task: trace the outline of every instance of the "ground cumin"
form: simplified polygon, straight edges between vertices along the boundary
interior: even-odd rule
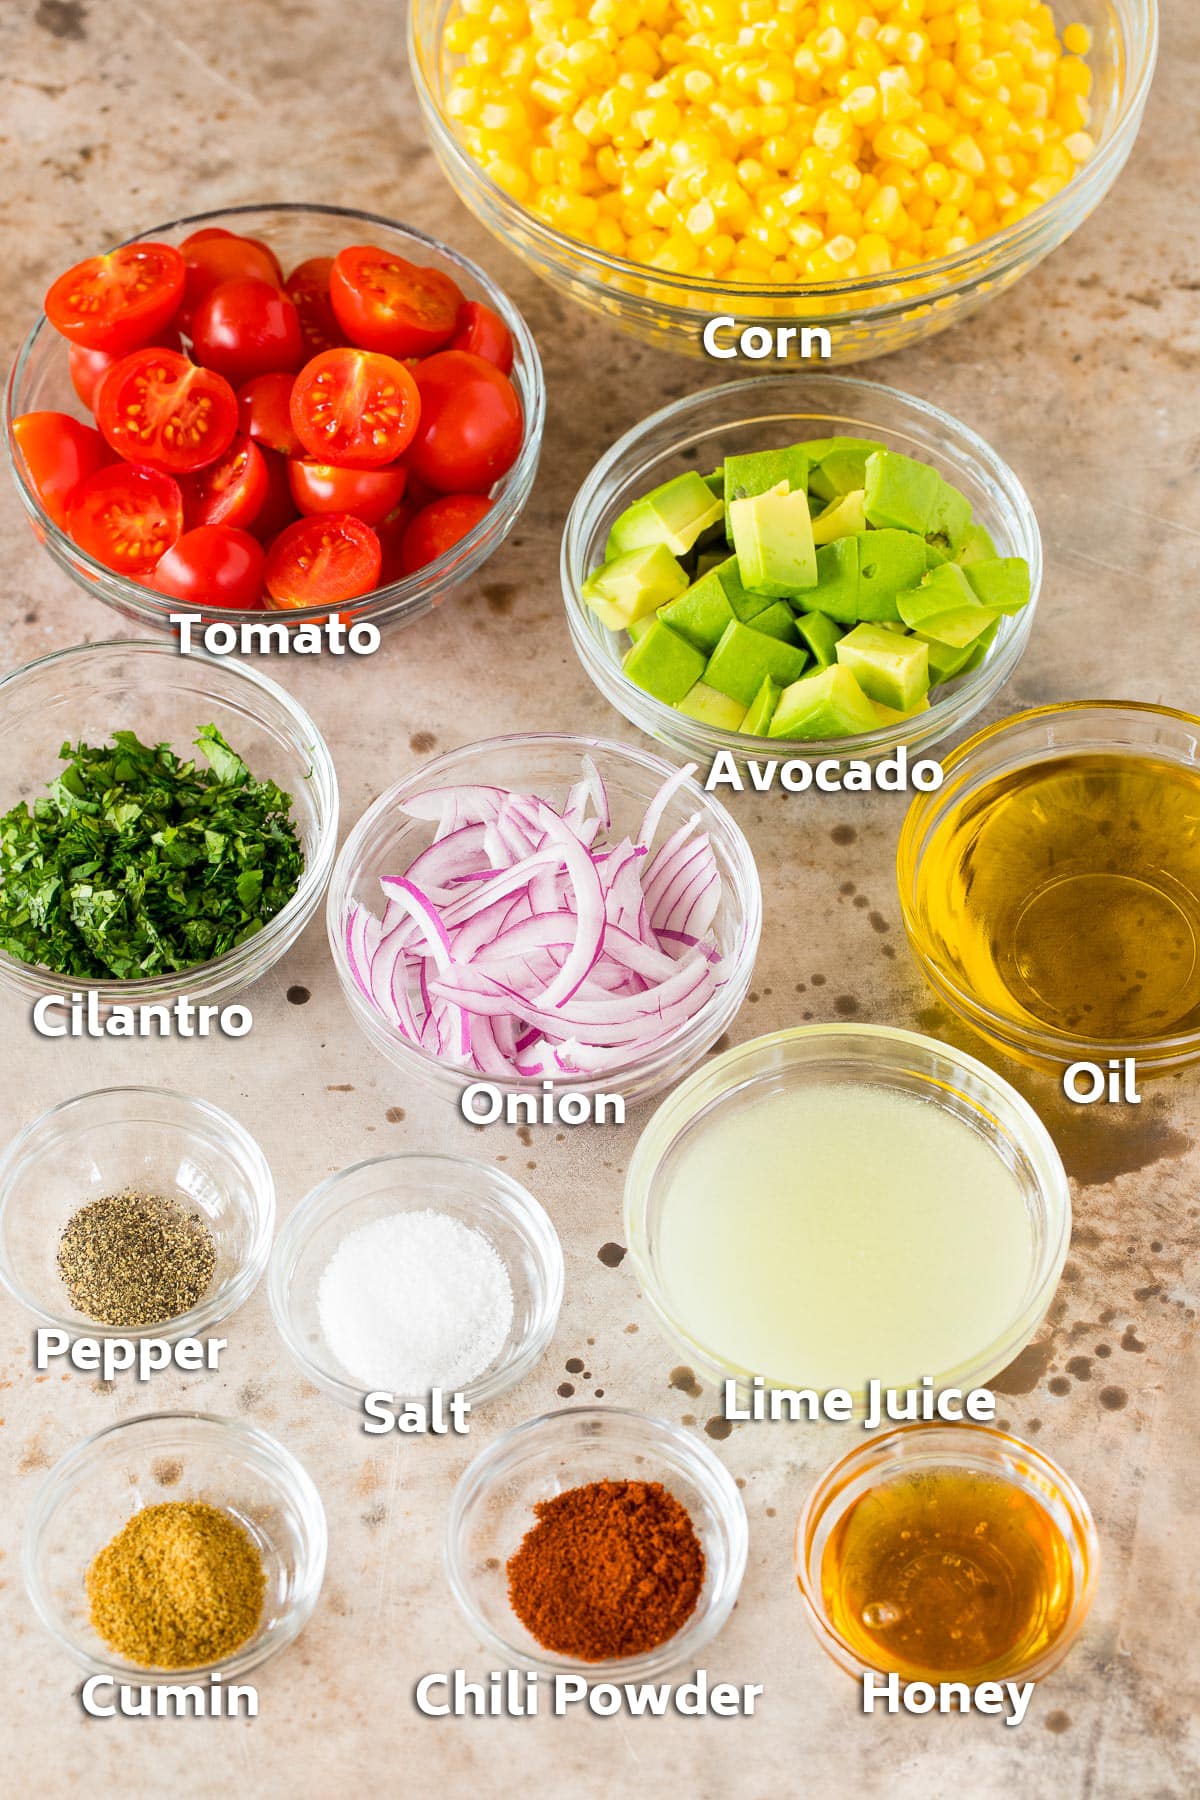
[[[177,1669],[209,1663],[228,1655],[254,1633],[261,1611],[265,1578],[259,1549],[245,1529],[228,1513],[204,1502],[159,1503],[141,1509],[91,1562],[86,1579],[92,1624],[107,1646],[136,1665]]]
[[[537,1520],[507,1564],[510,1600],[518,1617],[544,1649],[592,1662],[627,1657],[653,1649],[676,1633],[693,1613],[703,1585],[705,1557],[687,1510],[659,1482],[601,1481],[571,1489],[534,1506]]]

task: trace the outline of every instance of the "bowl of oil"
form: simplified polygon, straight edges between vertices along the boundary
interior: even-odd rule
[[[830,1467],[816,1486],[798,1517],[794,1548],[796,1577],[809,1623],[823,1647],[844,1670],[858,1677],[869,1669],[907,1681],[980,1683],[1040,1679],[1059,1663],[1083,1627],[1094,1594],[1100,1560],[1096,1527],[1086,1500],[1067,1474],[1029,1444],[988,1426],[904,1426],[868,1440]]]
[[[1081,702],[1041,708],[1014,715],[970,739],[945,758],[943,786],[913,800],[901,832],[897,865],[901,904],[910,944],[930,983],[953,1010],[985,1038],[1026,1063],[1047,1068],[1133,1056],[1142,1075],[1168,1071],[1200,1058],[1200,718],[1164,707],[1122,702]]]

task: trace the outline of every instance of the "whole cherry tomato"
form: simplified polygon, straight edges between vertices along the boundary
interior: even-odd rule
[[[432,562],[464,538],[490,510],[491,502],[486,496],[475,494],[444,495],[415,513],[403,537],[400,560],[402,572],[406,575]]]
[[[511,383],[491,362],[465,351],[451,350],[435,354],[418,366],[415,376],[420,408],[419,422],[405,459],[412,473],[443,494],[486,493],[513,464],[521,448],[524,427],[520,405]]]
[[[278,264],[273,254],[257,241],[227,233],[220,236],[201,237],[198,233],[184,249],[186,275],[179,322],[189,333],[196,314],[204,300],[222,283],[233,279],[254,278],[278,286]]]
[[[159,592],[195,605],[243,610],[259,608],[264,604],[265,553],[258,540],[247,531],[220,524],[207,524],[184,532],[166,552],[147,578],[147,585]]]
[[[349,513],[374,527],[391,512],[403,495],[407,479],[407,469],[395,464],[376,469],[347,469],[299,459],[289,461],[289,480],[293,497],[302,514]]]
[[[192,325],[193,351],[198,361],[238,385],[264,373],[298,369],[304,358],[304,348],[296,306],[272,283],[253,278],[240,278],[219,284],[199,306]]]
[[[69,501],[84,479],[113,460],[112,452],[99,432],[66,414],[50,411],[36,411],[19,416],[13,423],[13,434],[28,474],[29,480],[45,511],[60,528],[66,529]]]
[[[454,333],[447,348],[469,351],[492,363],[506,375],[511,372],[514,356],[513,339],[506,324],[499,314],[482,302],[471,300],[463,303],[458,312]]]

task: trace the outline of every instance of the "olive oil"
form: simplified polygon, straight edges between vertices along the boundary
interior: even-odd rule
[[[1082,751],[1007,772],[969,794],[947,812],[926,845],[920,903],[930,959],[979,1004],[1008,1019],[1075,1038],[1134,1048],[1153,1039],[1200,1028],[1200,771],[1148,754]]]
[[[839,1520],[825,1548],[821,1569],[822,1592],[829,1623],[867,1667],[897,1674],[904,1680],[999,1680],[1019,1673],[1052,1647],[1070,1618],[1074,1591],[1073,1565],[1065,1536],[1043,1504],[1023,1487],[997,1474],[954,1464],[900,1472],[864,1492]]]

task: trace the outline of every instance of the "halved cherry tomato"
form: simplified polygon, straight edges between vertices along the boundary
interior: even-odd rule
[[[72,342],[120,355],[148,342],[169,323],[179,306],[184,290],[185,265],[181,251],[170,245],[149,242],[124,246],[105,255],[87,258],[54,281],[45,298],[45,311],[52,325]]]
[[[27,469],[29,481],[50,518],[62,528],[66,529],[69,500],[84,479],[113,460],[111,451],[98,431],[66,414],[50,411],[38,411],[25,414],[13,420],[13,434]]]
[[[405,532],[401,547],[401,570],[407,575],[435,560],[469,533],[490,509],[491,503],[487,496],[471,494],[443,496],[417,512]]]
[[[407,480],[407,470],[402,466],[390,465],[377,469],[347,469],[300,459],[289,461],[289,480],[294,501],[304,515],[349,512],[373,527],[389,514],[402,497]]]
[[[382,354],[346,347],[323,352],[306,363],[293,386],[290,405],[292,423],[309,457],[344,468],[372,468],[392,461],[406,450],[418,426],[419,402],[414,378],[402,364]]]
[[[186,275],[179,322],[190,333],[191,325],[203,301],[222,283],[233,279],[253,278],[277,285],[277,263],[272,253],[254,240],[230,234],[191,240],[185,251]]]
[[[170,476],[154,469],[117,463],[100,469],[84,479],[72,496],[67,513],[67,529],[77,545],[100,562],[122,574],[137,579],[154,567],[183,531],[183,501],[179,484]]]
[[[94,411],[96,391],[102,378],[121,357],[111,352],[91,349],[79,344],[71,344],[68,351],[68,365],[72,384],[81,401]],[[182,350],[182,340],[178,331],[170,327],[154,335],[153,346],[178,351]]]
[[[454,334],[447,347],[466,351],[479,356],[493,364],[505,374],[509,374],[513,365],[514,351],[513,339],[506,324],[499,314],[482,302],[470,300],[464,302],[458,312]]]
[[[199,306],[191,327],[194,355],[205,367],[213,369],[238,385],[259,374],[298,369],[305,357],[297,309],[274,283],[248,277],[226,281],[215,288]]]
[[[237,400],[230,385],[218,372],[198,367],[179,352],[151,347],[133,352],[118,362],[103,378],[96,393],[97,422],[109,445],[128,461],[175,474],[192,472],[216,460],[228,447],[237,429]]]
[[[268,474],[262,451],[249,437],[242,435],[235,438],[223,456],[196,474],[184,477],[181,483],[184,501],[185,524],[189,532],[203,525],[220,525],[245,529],[254,525],[268,495]]]
[[[260,453],[265,467],[267,479],[267,493],[253,524],[254,534],[268,547],[279,533],[297,519],[298,515],[289,484],[287,459],[269,448],[260,447]]]
[[[471,353],[454,350],[435,354],[420,365],[415,375],[420,407],[419,423],[406,458],[410,471],[444,494],[487,492],[517,458],[523,437],[523,420],[519,402],[510,381],[493,364]]]
[[[368,525],[349,514],[327,514],[300,519],[277,536],[267,556],[266,586],[276,607],[299,608],[346,600],[370,591],[377,585],[381,564],[381,550],[378,537]]]
[[[266,556],[260,543],[249,532],[221,524],[206,524],[184,532],[162,557],[145,583],[159,592],[197,605],[245,610],[263,606]]]
[[[297,308],[306,351],[309,356],[343,344],[345,336],[334,313],[330,296],[330,277],[334,259],[330,257],[310,258],[297,266],[286,279],[285,290]]]
[[[396,357],[428,354],[450,342],[464,297],[451,277],[434,268],[419,267],[389,252],[370,246],[351,246],[337,253],[330,276],[330,301],[339,324],[352,343]]]
[[[303,457],[304,449],[292,425],[290,415],[290,397],[295,378],[289,371],[277,371],[253,377],[238,389],[239,421],[241,431],[257,441],[286,456]]]

